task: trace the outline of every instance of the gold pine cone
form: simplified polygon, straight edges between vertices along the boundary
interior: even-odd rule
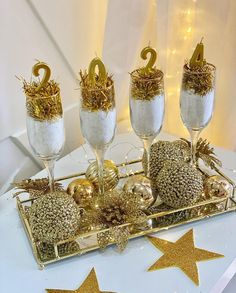
[[[88,180],[84,178],[74,179],[68,186],[67,191],[68,194],[72,195],[75,201],[78,205],[82,207],[86,207],[90,205],[94,197],[95,193],[94,187],[92,183]]]
[[[113,161],[109,160],[105,160],[104,163],[103,173],[104,187],[105,191],[108,191],[114,189],[117,185],[119,181],[119,171],[117,167]],[[94,162],[90,164],[86,172],[86,178],[91,182],[92,182],[94,186],[96,191],[98,191],[99,187],[98,171],[97,167],[97,163],[95,160]]]
[[[29,223],[31,227],[32,233],[36,241],[39,241],[49,243],[56,243],[59,241],[75,236],[79,228],[80,224],[80,210],[73,199],[67,193],[59,191],[61,192],[55,192],[44,195],[34,201],[30,209],[29,216]]]
[[[203,191],[203,181],[202,174],[194,167],[185,162],[180,161],[178,162],[172,161],[168,161],[161,170],[155,180],[154,185],[162,201],[169,206],[175,208],[179,208],[187,206],[193,204],[200,199]]]

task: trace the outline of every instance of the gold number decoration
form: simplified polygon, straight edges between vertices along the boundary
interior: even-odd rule
[[[157,58],[157,54],[156,50],[152,48],[149,46],[146,47],[142,49],[141,54],[140,54],[142,59],[145,60],[147,59],[147,54],[150,54],[150,57],[146,66],[145,67],[145,72],[147,73],[151,71],[155,63]]]
[[[201,42],[197,44],[197,45],[190,60],[190,67],[199,66],[201,67],[205,65],[206,64],[206,60],[204,58],[204,46],[202,42],[202,39]]]
[[[97,66],[98,68],[98,81],[102,83],[105,82],[106,78],[106,70],[104,64],[101,60],[100,58],[96,57],[90,63],[88,73],[89,80],[90,80],[93,86],[94,86],[96,81],[95,76],[96,76],[95,72]]]
[[[42,80],[39,85],[36,89],[37,92],[46,85],[50,78],[51,74],[51,70],[49,66],[46,63],[42,62],[38,62],[33,66],[32,71],[33,75],[37,77],[39,76],[39,71],[42,69],[44,69],[44,74]]]

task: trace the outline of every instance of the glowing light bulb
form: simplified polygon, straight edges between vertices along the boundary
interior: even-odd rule
[[[192,29],[190,26],[187,30],[187,33],[189,33],[193,30]]]

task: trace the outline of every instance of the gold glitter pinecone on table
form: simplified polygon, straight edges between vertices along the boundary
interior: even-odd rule
[[[33,235],[36,241],[39,241],[49,243],[56,243],[59,241],[75,236],[80,226],[80,211],[81,211],[71,196],[64,192],[54,192],[42,196],[33,202],[30,210],[29,217],[29,222],[31,229]]]
[[[153,183],[162,201],[169,206],[177,208],[188,206],[195,203],[201,197],[203,190],[203,180],[201,172],[187,163],[182,161],[177,162],[173,161],[168,161],[161,170]]]
[[[167,160],[176,161],[189,161],[190,159],[190,150],[186,142],[185,142],[181,140],[177,140],[172,142],[168,141],[159,141],[155,143],[151,146],[150,157],[150,177],[151,179],[155,179]],[[142,161],[144,170],[146,170],[147,164],[147,162],[146,153],[144,153]]]
[[[101,232],[97,234],[98,244],[100,248],[105,248],[112,240],[116,243],[118,247],[121,251],[125,248],[129,238],[130,232],[133,226],[124,226],[120,227],[121,224],[129,223],[134,225],[145,222],[147,219],[146,214],[140,210],[140,205],[139,198],[135,197],[130,197],[127,193],[116,190],[107,192],[103,197],[99,198],[94,207],[94,209],[90,215],[90,226],[94,226],[100,229],[109,228],[109,230],[105,232]]]

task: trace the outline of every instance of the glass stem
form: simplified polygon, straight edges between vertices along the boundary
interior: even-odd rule
[[[99,190],[99,195],[104,195],[104,184],[103,173],[104,157],[105,151],[103,150],[95,150],[96,159],[97,163],[98,173],[98,182],[99,187],[98,192]]]
[[[145,176],[148,177],[150,176],[150,151],[153,140],[153,137],[150,138],[142,139],[144,150],[146,152],[147,160],[147,164],[145,172]]]
[[[196,149],[197,144],[201,130],[196,130],[190,129],[189,132],[190,132],[191,142],[191,163],[193,166],[197,166]]]
[[[48,175],[49,182],[50,192],[53,192],[54,190],[54,172],[55,160],[51,159],[53,160],[43,160],[43,162],[47,171]]]

